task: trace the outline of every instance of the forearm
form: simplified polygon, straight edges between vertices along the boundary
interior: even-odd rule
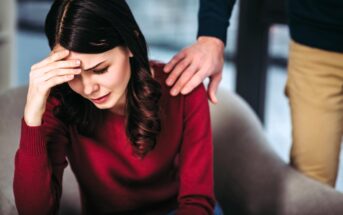
[[[209,199],[204,198],[206,197],[196,196],[190,196],[180,200],[180,204],[178,209],[176,213],[176,215],[187,215],[191,214],[204,215],[212,215],[214,210],[213,211],[214,204],[213,200]]]
[[[28,155],[19,150],[16,155],[14,179],[14,187],[13,187],[16,205],[18,210],[19,214],[26,214],[30,215],[39,214],[52,214],[56,199],[52,193],[51,184],[51,172],[48,167],[46,160],[43,155],[37,156]],[[28,165],[24,165],[23,163],[30,163],[30,167],[28,169]]]
[[[231,16],[234,4],[236,0],[200,0],[200,6],[198,16],[198,32],[197,36],[209,36],[218,38],[223,41],[224,44],[226,44],[226,39],[227,29],[229,25],[229,20]]]
[[[15,161],[14,183],[13,185],[15,200],[19,214],[26,214],[30,215],[33,214],[37,215],[42,214],[54,214],[57,210],[61,189],[59,180],[53,180],[52,168],[48,158],[45,140],[41,127],[27,127],[24,123],[22,126],[22,133],[20,142],[20,146],[16,154]]]

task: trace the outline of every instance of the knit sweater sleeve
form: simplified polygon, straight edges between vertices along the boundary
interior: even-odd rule
[[[213,214],[213,212],[215,201],[214,197],[213,166],[213,150],[211,125],[207,95],[203,84],[201,84],[192,92],[185,96],[184,105],[184,119],[183,138],[180,153],[180,187],[178,199],[179,207],[177,211],[177,215],[184,215],[193,214],[202,215]]]
[[[198,16],[198,36],[210,36],[215,37],[222,40],[224,44],[226,44],[227,34],[227,29],[229,25],[229,19],[231,16],[234,4],[235,4],[236,0],[200,0],[200,6]]]
[[[50,98],[47,103],[46,110],[43,117],[42,125],[33,127],[28,126],[22,117],[21,134],[19,148],[16,153],[15,160],[14,182],[13,186],[16,205],[18,210],[19,214],[31,215],[52,214],[57,214],[60,199],[62,191],[62,178],[63,172],[67,164],[65,153],[65,148],[68,141],[67,134],[67,130],[63,123],[56,118],[52,113],[53,108],[58,102],[57,100]]]

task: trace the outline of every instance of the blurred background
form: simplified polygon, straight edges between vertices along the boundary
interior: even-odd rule
[[[31,65],[45,58],[49,53],[48,43],[43,32],[44,20],[52,0],[0,0],[0,94],[11,88],[28,84],[28,77]],[[284,94],[284,87],[286,80],[286,72],[289,36],[288,29],[283,15],[284,11],[275,10],[271,12],[269,5],[255,10],[265,10],[263,22],[268,24],[263,25],[264,36],[266,53],[262,57],[266,59],[266,63],[262,68],[262,78],[261,97],[257,97],[257,102],[262,103],[262,111],[254,102],[247,99],[262,120],[270,144],[283,159],[287,162],[291,140],[291,131],[288,101]],[[166,62],[177,52],[195,41],[197,30],[197,16],[199,0],[127,0],[148,42],[150,58]],[[242,81],[243,78],[237,79],[236,70],[240,71],[237,65],[237,56],[244,56],[244,50],[240,52],[240,46],[249,36],[253,38],[261,33],[257,30],[245,34],[245,20],[240,15],[240,6],[238,1],[230,21],[227,44],[225,51],[225,62],[223,78],[220,87],[234,91],[238,89],[248,89],[254,91],[254,85],[249,86],[249,72],[245,78],[247,82]],[[342,161],[336,189],[343,191],[343,167]],[[251,67],[251,71],[255,71],[255,65],[247,62]],[[245,59],[240,58],[241,65]],[[265,1],[272,4],[273,1]],[[258,62],[260,56],[256,56]]]

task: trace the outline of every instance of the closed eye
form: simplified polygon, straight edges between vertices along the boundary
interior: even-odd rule
[[[106,68],[98,70],[94,70],[92,71],[96,74],[102,74],[106,72],[107,72],[108,68],[107,66]]]

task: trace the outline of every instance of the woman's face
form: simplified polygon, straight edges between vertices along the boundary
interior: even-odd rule
[[[66,60],[77,59],[81,61],[81,67],[82,71],[80,75],[76,75],[73,80],[69,81],[68,83],[71,89],[86,99],[90,100],[98,109],[109,109],[114,112],[123,113],[125,101],[126,101],[126,90],[131,74],[129,59],[132,55],[128,48],[118,46],[108,51],[98,54],[87,54],[72,52],[70,54]],[[60,49],[64,49],[60,46],[55,48],[57,52]]]

